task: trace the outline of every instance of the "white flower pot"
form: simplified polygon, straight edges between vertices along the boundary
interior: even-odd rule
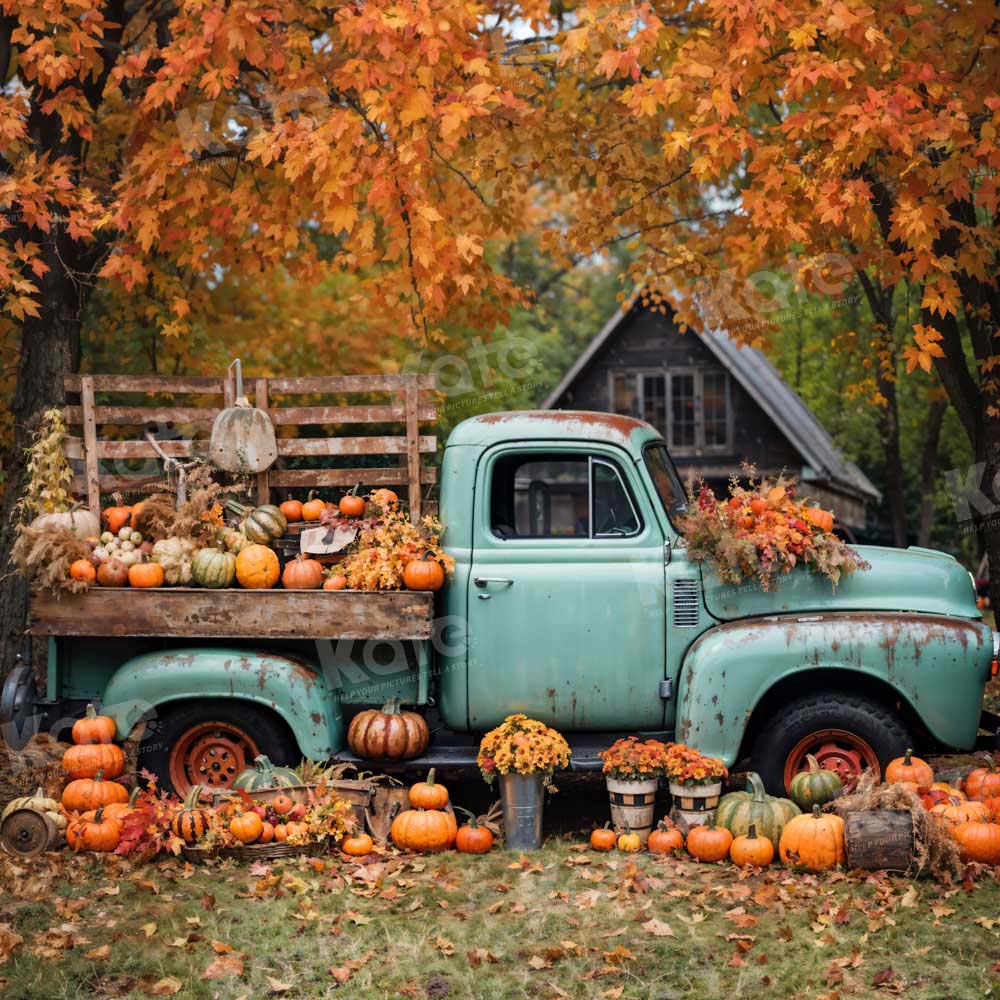
[[[711,784],[695,785],[682,785],[671,782],[669,788],[673,800],[674,812],[680,816],[688,826],[692,826],[707,823],[717,807],[722,790],[722,781]]]
[[[606,777],[609,796],[612,824],[617,828],[627,827],[645,843],[653,827],[655,800],[658,783],[656,778],[638,781],[627,781]]]

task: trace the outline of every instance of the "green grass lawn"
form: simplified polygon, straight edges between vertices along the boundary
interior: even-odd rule
[[[1000,888],[989,873],[973,885],[942,887],[928,880],[798,875],[775,868],[761,874],[645,854],[598,856],[571,838],[550,840],[543,851],[529,857],[498,851],[484,857],[390,855],[365,865],[334,858],[251,867],[230,862],[193,868],[177,860],[141,866],[81,856],[34,863],[0,862],[0,956],[10,955],[0,967],[0,994],[12,1000],[173,995],[188,998],[332,997],[637,998],[831,998],[901,994],[911,998],[968,998],[1000,995]]]

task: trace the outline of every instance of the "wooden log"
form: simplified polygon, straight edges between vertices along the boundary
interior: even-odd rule
[[[852,869],[906,871],[912,866],[914,846],[913,820],[909,810],[869,810],[852,812],[845,816],[845,839],[847,866]]]

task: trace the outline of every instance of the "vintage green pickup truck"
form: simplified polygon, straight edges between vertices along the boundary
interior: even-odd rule
[[[925,549],[862,548],[871,566],[834,590],[826,579],[795,570],[775,592],[724,585],[688,559],[675,523],[685,497],[661,436],[647,423],[606,413],[504,412],[466,420],[447,442],[440,477],[440,512],[457,572],[440,594],[327,592],[91,591],[79,598],[34,600],[32,632],[50,636],[47,692],[34,692],[26,668],[9,677],[0,704],[9,742],[41,723],[61,729],[92,699],[117,719],[121,739],[145,723],[140,759],[179,792],[195,781],[223,787],[258,751],[283,764],[305,758],[351,758],[344,739],[351,715],[397,697],[426,714],[433,735],[428,754],[407,766],[472,766],[479,736],[511,713],[523,712],[558,727],[570,740],[576,769],[598,768],[597,751],[622,733],[645,733],[687,742],[731,765],[747,759],[775,792],[786,786],[810,753],[850,781],[865,768],[879,769],[906,747],[972,749],[977,743],[983,694],[996,654],[994,635],[982,619],[970,574],[950,556]]]

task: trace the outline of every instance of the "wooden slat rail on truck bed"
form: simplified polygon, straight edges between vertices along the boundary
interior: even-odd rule
[[[343,639],[413,640],[431,638],[433,623],[433,594],[424,592],[387,592],[247,590],[229,589],[215,591],[192,588],[132,589],[125,593],[116,589],[93,588],[80,595],[34,594],[31,606],[31,635],[44,636],[232,638],[237,639]]]
[[[434,376],[407,374],[261,378],[245,380],[247,395],[254,404],[268,412],[276,429],[279,459],[271,469],[257,475],[257,503],[269,503],[281,498],[272,494],[290,488],[348,488],[360,482],[365,487],[388,486],[405,488],[415,522],[426,508],[421,489],[436,483],[436,468],[422,457],[436,453],[437,437],[420,433],[420,425],[435,422]],[[179,458],[206,453],[211,425],[221,408],[232,405],[235,384],[229,378],[190,376],[74,375],[65,378],[66,394],[80,398],[65,408],[71,435],[66,442],[66,454],[77,467],[73,490],[87,495],[89,508],[100,510],[101,495],[138,490],[163,481],[162,463],[143,435],[145,426],[155,425],[157,438],[165,454]],[[345,467],[343,460],[362,456],[386,456],[387,460],[372,467]],[[348,436],[342,429],[377,424],[381,430],[367,436]],[[337,436],[321,436],[319,427],[336,427]],[[402,433],[386,433],[385,426],[398,425]],[[364,402],[348,402],[345,397],[364,395]],[[303,435],[302,428],[312,428],[310,436]]]

